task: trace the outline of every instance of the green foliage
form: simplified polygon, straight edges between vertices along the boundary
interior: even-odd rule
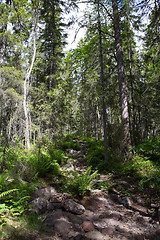
[[[65,156],[64,152],[60,149],[53,148],[55,149],[49,149],[48,151],[51,156],[51,158],[57,161],[58,163],[59,164],[63,165],[64,161],[64,156]]]
[[[145,156],[146,156],[152,160],[154,160],[160,163],[160,138],[156,137],[158,138],[150,138],[148,141],[144,142],[133,149],[137,152],[137,153],[142,155]]]
[[[88,168],[85,173],[80,173],[76,171],[73,171],[72,174],[73,176],[69,178],[66,178],[66,182],[65,187],[68,192],[78,197],[83,196],[87,193],[87,192],[93,185],[93,184],[92,180],[96,178],[98,175],[97,171],[91,173],[91,167],[88,167]]]
[[[133,161],[132,166],[134,173],[135,171],[135,176],[139,178],[140,180],[140,189],[142,189],[144,184],[152,184],[160,190],[160,166],[156,164],[147,157],[144,157],[136,155],[133,157]]]
[[[65,137],[65,141],[73,141],[75,138],[76,137],[72,134],[65,134],[64,137]]]
[[[0,198],[2,198],[7,195],[9,195],[9,194],[14,192],[18,190],[19,189],[10,189],[12,190],[5,191],[1,193],[0,194]]]
[[[94,140],[89,140],[88,143],[89,148],[87,154],[88,155],[87,160],[88,165],[90,165],[94,168],[100,171],[108,169],[107,168],[107,167],[104,157],[104,146],[103,141],[97,141],[97,142]]]
[[[57,175],[59,172],[59,164],[55,161],[57,160],[51,160],[51,156],[45,152],[41,153],[39,153],[31,155],[29,161],[33,166],[36,172],[40,177],[45,177],[49,175],[47,174]]]
[[[99,189],[103,191],[107,194],[108,194],[108,192],[110,189],[112,185],[113,184],[111,180],[107,180],[109,181],[101,181],[96,183],[94,187],[95,189]]]
[[[63,150],[69,149],[78,150],[76,151],[80,150],[80,144],[76,141],[74,140],[74,136],[70,134],[67,134],[62,141],[58,141],[58,146]]]

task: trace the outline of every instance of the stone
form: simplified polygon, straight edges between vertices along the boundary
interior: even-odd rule
[[[127,239],[124,235],[121,240],[128,240],[128,237]]]
[[[65,193],[59,193],[52,195],[49,200],[49,202],[54,203],[61,203],[66,199],[70,198],[69,194]]]
[[[115,228],[113,227],[107,227],[102,230],[102,234],[110,236],[113,236],[114,234]]]
[[[110,238],[108,237],[107,239],[107,236],[105,236],[100,232],[96,230],[88,232],[84,235],[89,239],[92,240],[106,240]]]
[[[121,216],[122,215],[118,212],[115,211],[111,213],[110,217],[113,218],[113,219],[118,221],[119,219],[120,221]]]
[[[138,235],[137,237],[136,235],[136,240],[144,240],[144,236],[142,235]]]
[[[160,223],[160,206],[158,209],[158,220]]]
[[[62,168],[62,170],[69,171],[73,171],[74,169],[74,167],[72,163],[69,163],[65,164]]]
[[[71,231],[68,233],[68,238],[71,239],[75,239],[79,234],[79,232]]]
[[[37,197],[45,198],[47,201],[51,196],[56,194],[56,192],[55,188],[48,186],[47,187],[41,188],[35,191],[33,195],[32,194],[32,199],[39,198]]]
[[[79,215],[83,214],[85,211],[85,209],[83,205],[77,203],[71,199],[66,199],[63,203],[63,207],[66,211]]]
[[[114,203],[121,204],[121,199],[119,195],[112,193],[111,194],[110,192],[109,197]]]
[[[94,226],[92,222],[90,221],[84,221],[82,225],[83,230],[86,232],[93,231],[94,230]]]
[[[121,203],[122,203],[124,207],[129,208],[131,206],[131,202],[129,198],[127,196],[123,196],[122,198],[121,196]]]
[[[65,220],[61,219],[56,219],[58,220],[55,220],[53,227],[56,232],[58,232],[58,233],[63,235],[64,234],[70,233],[68,232],[71,231],[72,227],[72,224],[69,222]]]
[[[49,207],[49,202],[45,199],[43,197],[39,197],[37,198],[30,202],[30,203],[32,206],[33,207],[29,210],[34,212],[38,214],[39,214],[43,213],[47,211]]]
[[[61,209],[57,209],[59,210],[54,211],[46,217],[45,221],[45,225],[50,228],[53,227],[54,224],[56,220],[61,219],[65,218],[64,217],[63,212]]]

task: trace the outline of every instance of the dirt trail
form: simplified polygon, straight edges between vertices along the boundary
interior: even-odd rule
[[[45,229],[43,234],[37,233],[28,235],[28,239],[43,240],[112,240],[160,240],[160,223],[159,225],[160,212],[159,203],[151,208],[149,210],[146,193],[155,194],[154,189],[147,189],[143,192],[138,192],[138,183],[130,177],[121,178],[111,177],[102,174],[98,181],[108,181],[112,182],[113,186],[109,192],[108,195],[101,190],[96,189],[91,191],[89,196],[86,197],[78,202],[72,199],[68,194],[58,193],[54,186],[53,182],[44,188],[39,189],[33,196],[34,206],[38,215],[43,221],[45,225]],[[74,169],[81,171],[85,171],[87,169],[86,162],[86,147],[84,143],[80,141],[81,150],[77,151],[70,149],[67,151],[73,160],[67,165],[62,168],[67,171],[71,171]],[[152,199],[153,195],[149,198]]]

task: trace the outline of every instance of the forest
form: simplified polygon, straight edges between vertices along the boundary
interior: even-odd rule
[[[145,239],[158,240],[160,235],[160,83],[160,4],[158,0],[32,0],[0,0],[0,235],[2,240],[24,240],[31,239],[36,240],[103,239],[130,239],[141,240]],[[54,221],[54,235],[50,229],[46,232],[46,223],[49,218],[50,210],[47,204],[53,203],[55,213],[59,208],[68,211],[67,200],[54,200],[58,196],[74,200],[74,204],[79,204],[89,198],[93,200],[98,191],[101,191],[106,202],[111,197],[118,197],[124,208],[123,213],[129,208],[133,215],[136,211],[128,202],[139,201],[134,199],[139,195],[144,201],[139,212],[141,216],[142,207],[146,208],[146,217],[152,218],[145,229],[157,228],[159,232],[147,233],[140,238],[140,232],[123,233],[119,230],[118,236],[113,230],[105,235],[91,220],[87,220],[92,232],[86,226],[86,220],[82,224],[84,231],[76,230],[77,225],[72,222],[72,235],[70,236],[68,230],[70,222],[65,223],[62,228],[67,228],[67,236],[62,230]],[[80,39],[73,49],[69,33],[71,28],[74,32],[72,39]],[[37,191],[39,195],[36,205],[34,197]],[[81,29],[85,32],[83,37],[79,36]],[[57,193],[51,194],[55,187]],[[82,3],[86,8],[81,11]],[[103,235],[96,238],[97,233]],[[95,236],[90,235],[95,231]],[[118,212],[116,202],[115,207]]]

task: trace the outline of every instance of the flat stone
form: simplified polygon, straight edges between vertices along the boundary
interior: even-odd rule
[[[85,209],[83,205],[77,203],[71,199],[68,199],[63,202],[63,207],[66,211],[76,214],[80,215],[84,213]]]
[[[113,236],[114,234],[115,228],[113,227],[108,227],[102,230],[102,234],[110,236]]]
[[[115,211],[111,213],[110,216],[112,218],[115,220],[120,220],[121,216],[122,215],[118,212]]]
[[[54,225],[55,221],[59,219],[63,219],[64,218],[63,213],[61,209],[56,210],[58,211],[54,211],[46,218],[45,222],[46,226],[51,227]]]
[[[96,230],[93,231],[89,232],[88,231],[85,235],[86,237],[92,240],[105,240],[109,239],[109,235],[107,239],[107,236],[105,236],[100,232]]]
[[[59,219],[55,221],[53,227],[55,231],[63,235],[64,234],[66,234],[70,232],[72,228],[72,224],[71,223],[67,221],[62,219]]]
[[[90,221],[84,221],[82,225],[84,231],[86,232],[93,231],[94,230],[94,226],[92,222]]]

